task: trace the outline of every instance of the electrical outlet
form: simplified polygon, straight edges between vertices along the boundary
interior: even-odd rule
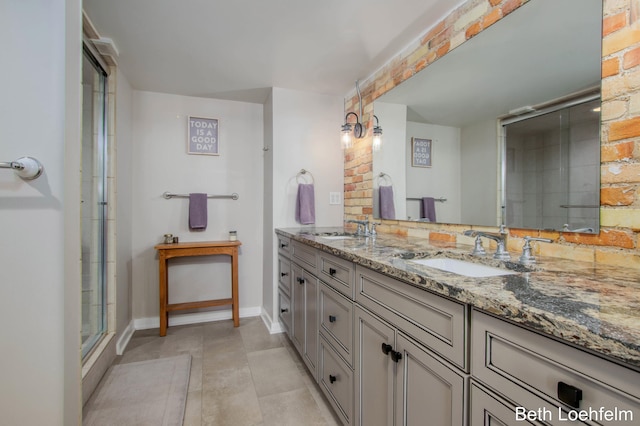
[[[330,199],[329,201],[330,205],[340,205],[341,203],[341,195],[343,195],[339,192],[330,192]]]

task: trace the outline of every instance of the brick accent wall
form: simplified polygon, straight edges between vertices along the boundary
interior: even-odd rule
[[[555,240],[552,244],[536,244],[538,254],[624,266],[640,267],[640,138],[640,0],[604,0],[603,21],[601,164],[601,227],[599,235],[581,234],[510,229],[509,250],[520,251],[524,236],[534,234]],[[451,13],[367,80],[360,83],[363,107],[362,122],[368,125],[367,137],[355,141],[353,148],[346,150],[344,160],[344,178],[345,219],[363,219],[373,214],[372,203],[373,179],[372,173],[371,124],[374,100],[423,69],[440,57],[514,11],[529,0],[470,0]],[[423,237],[443,245],[455,242],[472,243],[471,239],[462,235],[467,226],[422,223],[384,220],[378,229],[383,232]],[[345,111],[356,111],[360,108],[356,94],[345,100]]]

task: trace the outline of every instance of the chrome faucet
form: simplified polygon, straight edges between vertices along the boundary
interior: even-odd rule
[[[524,238],[524,242],[522,254],[519,259],[520,263],[527,265],[536,264],[536,258],[532,254],[532,248],[530,242],[533,241],[547,242],[550,243],[554,241],[546,238],[540,238],[525,236]]]
[[[475,247],[472,253],[474,255],[484,255],[485,253],[479,238],[484,237],[493,240],[497,243],[497,249],[493,256],[494,259],[505,260],[510,260],[510,255],[506,249],[506,238],[508,234],[506,232],[492,233],[472,230],[463,231],[465,236],[477,237]],[[503,229],[501,226],[501,232]]]
[[[377,236],[376,225],[381,224],[379,223],[370,222],[368,216],[366,220],[357,220],[349,219],[344,222],[349,223],[353,223],[357,224],[357,228],[356,235],[367,236]]]

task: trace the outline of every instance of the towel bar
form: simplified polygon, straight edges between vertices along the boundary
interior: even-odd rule
[[[229,199],[238,200],[240,196],[236,193],[232,193],[231,195],[213,195],[207,194],[207,198],[214,199]],[[189,198],[189,194],[175,194],[168,192],[164,192],[162,196],[166,199],[177,198]]]
[[[444,198],[440,197],[442,198],[434,198],[434,201],[439,202],[446,202],[447,200],[448,199]],[[424,198],[413,198],[407,197],[406,200],[416,200],[420,201]]]

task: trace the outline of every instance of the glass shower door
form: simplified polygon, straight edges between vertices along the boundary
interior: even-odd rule
[[[82,79],[83,91],[81,173],[82,177],[81,222],[82,249],[81,254],[82,284],[82,355],[83,359],[91,351],[104,334],[106,329],[106,166],[106,74],[91,54],[85,49],[83,57]]]

